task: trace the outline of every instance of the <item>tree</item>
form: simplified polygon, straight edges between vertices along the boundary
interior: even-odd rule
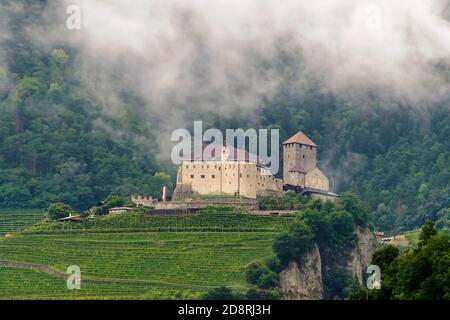
[[[245,270],[246,280],[250,283],[255,284],[259,276],[257,273],[257,270],[261,268],[263,266],[257,261],[252,261],[246,265]]]
[[[54,203],[49,206],[47,210],[49,220],[56,220],[69,216],[69,215],[74,213],[74,210],[70,206],[63,203]]]
[[[110,209],[116,207],[120,207],[124,205],[125,201],[123,197],[116,195],[111,195],[105,200],[105,204],[103,207],[107,209]]]
[[[271,271],[267,271],[269,272],[264,273],[258,280],[257,284],[259,288],[264,289],[268,289],[277,287],[279,283],[278,275],[275,273]]]
[[[288,232],[282,233],[275,238],[273,245],[273,249],[280,261],[284,266],[288,265],[290,261],[295,261],[301,264],[302,262],[302,257],[306,254],[312,249],[313,245],[314,235],[311,228],[305,222],[301,221],[295,221],[290,227]]]
[[[232,290],[226,287],[221,287],[217,288],[214,288],[209,290],[203,297],[204,300],[233,300],[236,298],[233,294]]]
[[[433,221],[429,220],[422,226],[419,236],[420,243],[423,244],[427,242],[430,238],[437,234],[437,231],[435,227],[435,223]]]
[[[401,253],[394,246],[387,246],[377,251],[373,257],[372,263],[380,266],[382,273],[381,290],[373,290],[367,293],[370,299],[381,300],[401,299],[414,300],[431,300],[450,299],[450,235],[445,233],[434,234],[432,223],[428,222],[423,225],[424,235],[421,245],[416,248],[407,250]],[[362,293],[365,290],[357,290],[350,295],[356,299],[365,299]]]
[[[372,257],[372,264],[379,266],[381,270],[383,270],[393,262],[398,256],[400,252],[398,248],[395,246],[391,245],[387,245],[374,253]]]
[[[352,213],[356,224],[360,226],[365,226],[369,219],[369,213],[364,203],[360,200],[356,194],[348,192],[342,193],[338,203],[345,211]]]
[[[268,289],[276,287],[278,284],[278,274],[270,269],[265,265],[263,265],[256,261],[252,261],[247,265],[245,269],[246,279],[250,284],[256,284],[259,288],[264,289]]]
[[[250,288],[247,292],[246,294],[246,298],[249,300],[260,300],[261,298],[261,292],[254,288]]]
[[[410,250],[401,255],[398,260],[398,270],[395,277],[396,281],[393,292],[394,297],[401,299],[428,300],[450,299],[450,235],[446,234],[439,234],[430,237],[415,250]]]

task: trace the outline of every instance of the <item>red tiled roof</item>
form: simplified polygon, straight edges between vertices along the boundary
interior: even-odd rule
[[[303,132],[299,131],[299,132],[284,142],[283,144],[286,144],[295,143],[317,147],[317,146],[310,138],[306,136]]]
[[[81,220],[81,216],[79,215],[70,215],[70,216],[58,219],[58,221],[79,221]]]

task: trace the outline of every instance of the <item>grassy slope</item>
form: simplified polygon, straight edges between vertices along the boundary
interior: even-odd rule
[[[404,234],[406,238],[407,238],[409,242],[409,246],[414,247],[416,247],[419,240],[420,229],[415,229],[410,231],[409,231]]]
[[[0,260],[33,263],[48,266],[57,271],[64,272],[69,265],[79,265],[82,273],[82,291],[70,291],[65,288],[65,280],[42,272],[28,270],[0,267],[0,298],[121,298],[195,298],[211,287],[226,285],[238,289],[247,288],[243,272],[246,264],[255,259],[263,260],[271,255],[271,243],[276,234],[287,226],[291,218],[249,216],[228,211],[222,212],[206,212],[196,216],[184,217],[162,217],[144,218],[138,214],[105,217],[78,224],[42,224],[14,237],[0,240]]]
[[[44,210],[40,209],[0,209],[0,237],[8,233],[18,232],[27,228],[41,221],[45,218],[45,214]]]

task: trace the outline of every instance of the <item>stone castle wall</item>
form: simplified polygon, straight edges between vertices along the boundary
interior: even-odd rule
[[[259,195],[268,192],[272,194],[282,192],[282,181],[270,175],[265,174],[262,170],[256,163],[233,161],[184,161],[178,169],[177,178],[177,189],[174,194],[180,194],[182,189],[187,189],[186,185],[190,185],[190,191],[194,194],[214,194],[237,195],[249,198],[254,199]]]
[[[328,191],[330,188],[329,180],[328,179],[319,168],[316,167],[316,168],[306,174],[305,183],[306,187],[315,189],[324,190]]]

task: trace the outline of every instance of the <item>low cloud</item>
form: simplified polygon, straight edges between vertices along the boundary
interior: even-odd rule
[[[5,94],[9,84],[8,77],[8,69],[6,59],[6,54],[5,50],[6,46],[6,42],[8,41],[10,36],[7,28],[6,11],[0,10],[0,31],[1,29],[0,36],[0,98]]]
[[[213,112],[223,117],[238,116],[251,119],[263,100],[269,100],[286,87],[301,96],[305,84],[312,79],[318,83],[322,90],[338,96],[371,96],[419,107],[433,103],[449,96],[448,70],[450,63],[450,31],[448,1],[440,0],[381,0],[377,1],[357,0],[333,0],[312,2],[304,0],[203,0],[175,1],[72,0],[68,1],[51,1],[46,16],[46,24],[29,29],[36,42],[43,46],[70,45],[78,49],[80,68],[92,91],[105,105],[105,113],[123,114],[123,92],[132,92],[142,100],[139,112],[154,123],[164,146],[169,140],[171,130],[184,124],[196,112]],[[69,4],[79,4],[82,14],[82,30],[69,31],[64,24],[67,18],[66,9]]]

